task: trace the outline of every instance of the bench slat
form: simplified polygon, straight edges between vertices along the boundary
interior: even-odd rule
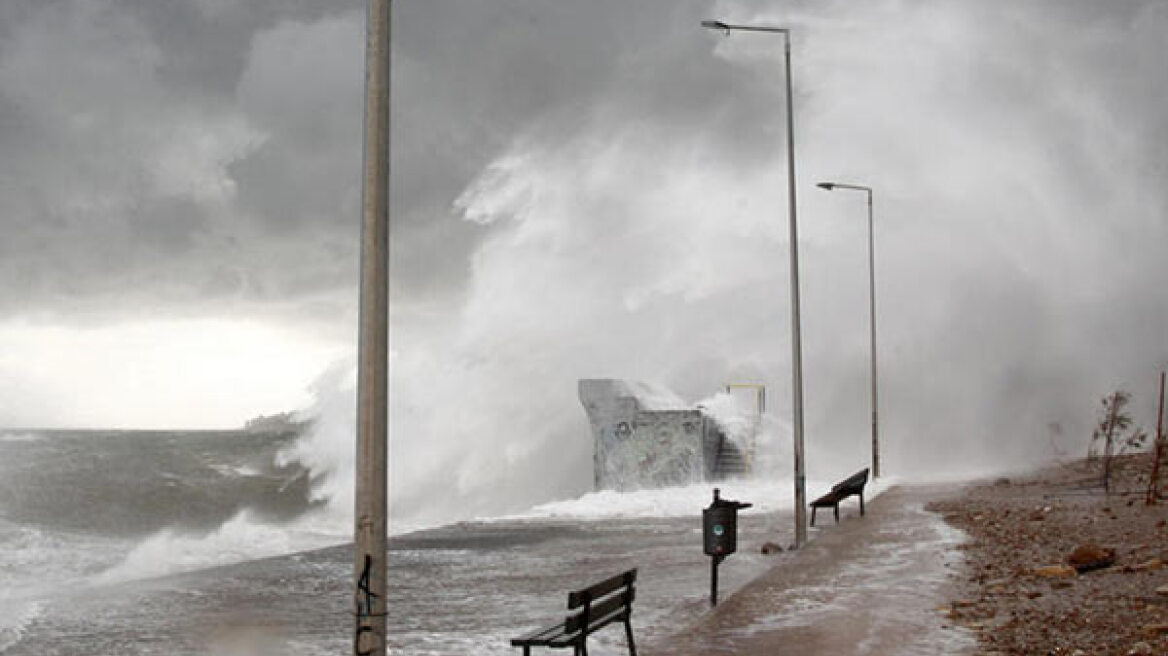
[[[629,589],[614,595],[597,604],[592,605],[589,610],[589,617],[586,623],[582,612],[567,618],[565,625],[565,633],[573,633],[586,626],[590,632],[597,628],[598,619],[602,619],[615,612],[631,606],[634,595],[634,589]]]
[[[612,577],[582,590],[569,593],[568,604],[568,610],[577,608],[590,601],[594,601],[622,587],[630,586],[635,582],[637,569],[633,569]]]
[[[844,498],[835,491],[833,491],[811,502],[811,506],[816,507],[826,507],[835,505]]]
[[[622,609],[602,617],[599,621],[590,621],[588,628],[588,633],[591,634],[605,627],[614,622],[623,621],[630,611]],[[554,639],[548,643],[548,646],[555,648],[569,646],[580,637],[580,630],[573,633],[566,633],[562,636]]]
[[[550,644],[551,641],[563,634],[564,630],[564,623],[561,622],[549,627],[539,629],[522,637],[511,639],[512,646],[521,646],[525,645],[534,646],[540,646]]]

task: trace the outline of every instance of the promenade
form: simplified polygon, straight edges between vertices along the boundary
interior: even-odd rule
[[[939,610],[953,600],[953,578],[959,575],[961,533],[945,524],[939,515],[925,510],[925,504],[949,493],[937,486],[897,486],[869,503],[864,518],[852,504],[845,504],[838,527],[827,514],[803,550],[727,598],[701,620],[669,638],[644,645],[640,653],[650,656],[691,656],[731,653],[738,656],[813,655],[926,655],[974,653],[975,640],[967,630],[950,625]]]

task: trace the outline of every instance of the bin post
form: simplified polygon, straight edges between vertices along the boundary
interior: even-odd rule
[[[718,566],[725,556],[716,555],[711,557],[711,585],[710,600],[711,606],[717,606],[718,575]]]

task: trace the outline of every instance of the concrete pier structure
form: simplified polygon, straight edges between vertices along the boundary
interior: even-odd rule
[[[716,421],[699,408],[688,405],[669,390],[645,383],[612,379],[585,379],[578,382],[579,397],[590,420],[594,443],[594,483],[596,489],[630,490],[685,485],[743,473],[744,465],[741,450],[728,440]]]

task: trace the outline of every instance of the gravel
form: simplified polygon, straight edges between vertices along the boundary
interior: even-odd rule
[[[929,509],[941,513],[947,522],[969,534],[969,541],[959,546],[966,556],[954,599],[939,611],[953,623],[976,631],[982,654],[1070,656],[1168,654],[1168,595],[1158,592],[1168,585],[1168,498],[1150,507],[1144,501],[1151,464],[1150,454],[1131,454],[1116,458],[1110,494],[1103,492],[1100,461],[1076,461],[1046,468],[1028,476],[994,480],[971,485],[962,496],[930,504]],[[1113,565],[1103,557],[1086,567],[1068,558],[1078,549],[1082,553],[1114,554]]]

